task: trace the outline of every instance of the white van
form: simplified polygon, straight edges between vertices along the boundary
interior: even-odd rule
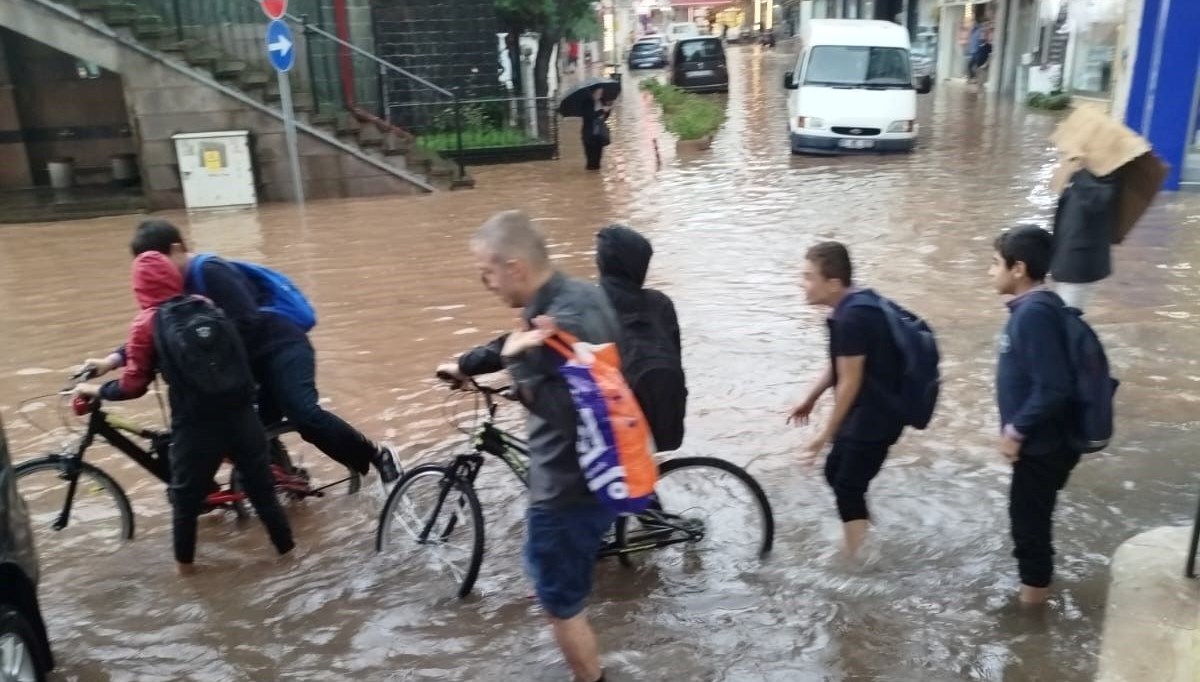
[[[666,29],[666,34],[668,41],[672,44],[683,38],[700,37],[700,31],[696,24],[689,22],[678,22],[669,24]]]
[[[785,75],[791,147],[794,153],[827,153],[909,151],[914,147],[918,135],[916,95],[929,92],[929,80],[923,80],[920,91],[914,88],[911,71],[909,35],[905,28],[892,22],[868,20],[819,20],[809,20],[802,28],[800,50],[794,69]]]

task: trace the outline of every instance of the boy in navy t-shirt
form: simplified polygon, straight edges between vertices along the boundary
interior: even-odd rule
[[[1009,508],[1014,549],[1021,579],[1020,600],[1025,604],[1045,603],[1052,575],[1054,553],[1051,540],[1052,516],[1059,490],[1064,487],[1081,454],[1070,444],[1071,421],[1072,375],[1061,299],[1044,285],[1054,247],[1052,235],[1037,226],[1024,226],[997,238],[990,272],[998,294],[1014,297],[1008,303],[1011,315],[999,339],[996,389],[1002,429],[998,449],[1013,466]]]
[[[815,459],[829,442],[834,443],[825,463],[825,477],[834,492],[845,536],[846,554],[854,558],[865,539],[870,519],[865,496],[870,483],[880,470],[889,450],[902,433],[903,420],[888,403],[886,392],[899,393],[902,382],[903,360],[893,339],[883,312],[875,305],[855,305],[860,297],[873,296],[852,286],[852,266],[846,246],[836,242],[825,242],[812,247],[807,253],[804,271],[806,295],[809,303],[833,308],[827,321],[830,334],[830,363],[804,402],[793,410],[789,421],[806,424],[817,400],[831,387],[835,390],[834,412],[820,433],[806,449],[805,459]]]

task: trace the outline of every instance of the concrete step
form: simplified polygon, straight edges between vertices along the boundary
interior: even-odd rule
[[[223,81],[238,81],[247,68],[247,64],[243,61],[237,60],[221,60],[217,64],[213,72],[217,79]]]
[[[215,71],[217,63],[221,60],[222,56],[220,52],[214,48],[205,46],[201,46],[194,49],[188,50],[184,53],[184,57],[188,64],[198,68],[203,68],[211,72]]]
[[[385,140],[385,136],[376,125],[366,125],[361,128],[358,134],[358,143],[360,147],[376,149],[382,150]]]
[[[169,34],[167,27],[161,18],[156,15],[142,14],[136,17],[133,23],[132,28],[135,36],[140,40],[149,42],[157,40]]]
[[[103,18],[106,24],[113,27],[120,26],[132,26],[140,13],[139,7],[135,4],[131,3],[119,3],[115,2],[105,5],[102,11]]]

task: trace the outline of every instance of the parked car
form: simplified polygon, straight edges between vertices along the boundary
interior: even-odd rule
[[[0,423],[0,679],[24,682],[42,682],[53,667],[53,659],[38,600],[37,589],[39,570],[32,532],[24,503],[18,495],[3,428]]]
[[[720,38],[711,36],[682,39],[675,43],[671,63],[671,83],[680,88],[696,92],[727,92],[729,81],[725,50]]]
[[[919,132],[916,119],[917,95],[927,93],[931,82],[926,79],[914,88],[908,32],[904,27],[887,21],[822,19],[808,21],[802,28],[800,50],[794,69],[785,75],[791,147],[795,153],[827,153],[907,151],[914,149]]]
[[[628,58],[628,63],[630,70],[645,68],[656,68],[664,66],[668,63],[666,48],[660,43],[656,41],[639,41],[632,46]]]

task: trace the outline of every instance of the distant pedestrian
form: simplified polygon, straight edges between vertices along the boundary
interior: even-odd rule
[[[611,112],[611,103],[604,101],[604,87],[597,86],[592,92],[592,98],[590,106],[584,106],[582,110],[582,140],[586,158],[586,169],[590,171],[597,171],[601,169],[603,150],[611,141],[607,120]]]
[[[568,73],[573,73],[577,70],[580,56],[580,43],[574,40],[569,42],[568,47],[568,56],[567,69]]]
[[[1112,274],[1111,247],[1116,216],[1117,182],[1113,176],[1098,178],[1085,169],[1076,172],[1058,202],[1054,222],[1054,255],[1050,267],[1050,273],[1055,283],[1055,290],[1067,305],[1084,311],[1097,284]]]
[[[834,389],[834,411],[818,436],[807,446],[804,459],[814,461],[831,441],[833,446],[825,461],[824,475],[834,493],[844,532],[846,555],[854,559],[868,534],[870,516],[865,498],[870,482],[878,474],[891,446],[898,440],[905,423],[889,400],[889,395],[900,395],[904,376],[904,360],[890,330],[888,320],[873,292],[854,288],[851,259],[845,246],[834,241],[814,245],[807,253],[804,274],[807,302],[832,309],[828,318],[830,362],[804,402],[791,411],[789,422],[806,425],[818,399],[830,388]]]
[[[984,70],[990,62],[990,58],[992,51],[992,45],[990,33],[990,29],[985,26],[979,28],[979,36],[978,43],[974,50],[969,57],[968,73],[969,79],[974,81],[983,80],[980,76],[980,72]]]
[[[990,271],[997,293],[1014,297],[1007,303],[1011,315],[999,339],[996,390],[1002,430],[998,449],[1013,468],[1009,506],[1012,539],[1021,582],[1019,601],[1030,605],[1046,602],[1053,572],[1052,517],[1058,494],[1082,455],[1073,442],[1073,373],[1062,301],[1044,285],[1054,246],[1051,234],[1036,226],[1025,226],[997,238]]]

